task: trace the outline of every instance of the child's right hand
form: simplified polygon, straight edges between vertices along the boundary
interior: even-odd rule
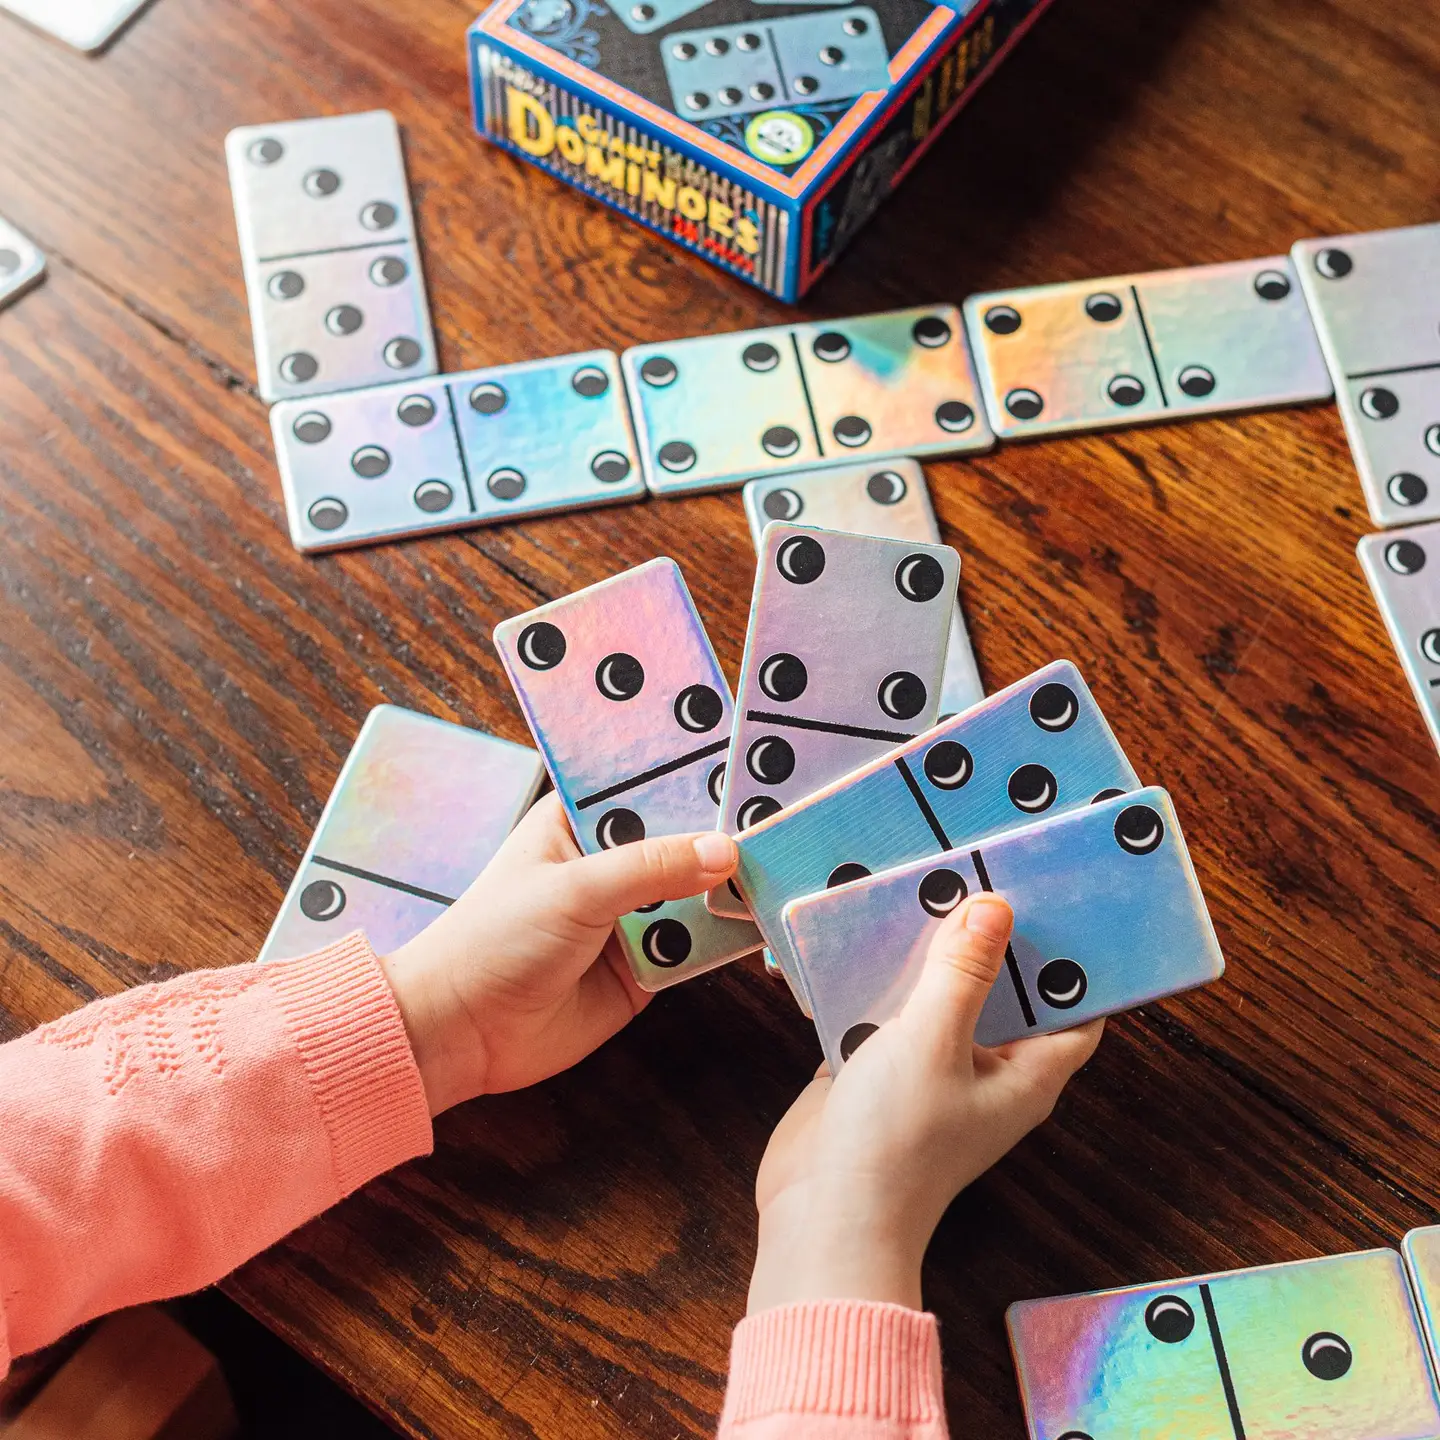
[[[770,1141],[758,1175],[759,1247],[749,1297],[749,1313],[792,1302],[841,1298],[889,1301],[919,1310],[921,1263],[932,1233],[953,1197],[1049,1115],[1065,1083],[1096,1050],[1104,1021],[987,1050],[974,1044],[975,1029],[985,999],[1002,966],[1014,916],[1004,899],[987,894],[971,897],[936,930],[918,985],[901,1012],[867,1039],[834,1081],[823,1068],[781,1121]]]

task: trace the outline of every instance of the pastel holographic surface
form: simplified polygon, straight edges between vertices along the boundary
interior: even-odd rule
[[[1255,260],[1041,286],[972,296],[965,301],[965,318],[991,423],[1002,440],[1326,399],[1333,388],[1289,257],[1276,256]]]
[[[959,556],[948,547],[771,522],[763,532],[741,672],[735,729],[726,763],[721,828],[735,834],[929,727],[938,715],[942,678],[958,580]],[[747,913],[733,889],[721,887],[707,901],[713,913],[739,915]]]
[[[622,356],[648,488],[657,493],[680,493],[737,484],[748,479],[862,459],[936,455],[990,448],[995,441],[979,401],[975,376],[958,311],[952,306],[933,306],[844,320],[670,341],[631,348]]]
[[[283,403],[273,408],[271,419],[293,544],[310,551],[642,498],[645,493],[616,356],[606,351],[591,351],[539,361]]]
[[[643,838],[715,828],[723,762],[734,714],[729,690],[677,565],[660,558],[496,626],[495,643],[581,847],[589,853]],[[617,928],[637,978],[648,989],[662,988],[760,947],[753,924],[711,915],[700,896],[623,918]]]
[[[978,385],[959,309],[946,305],[882,313],[861,318],[796,326],[794,331],[806,373],[818,434],[827,453],[902,454],[922,456],[989,449],[995,440],[978,397]]]
[[[939,544],[940,535],[922,468],[915,460],[903,458],[858,465],[840,466],[747,483],[742,494],[753,543],[759,549],[761,532],[770,520],[797,522],[827,529]],[[955,715],[981,700],[985,695],[959,600],[950,627],[939,706],[941,716]]]
[[[471,885],[535,797],[543,775],[540,756],[530,748],[397,707],[383,705],[371,711],[343,767],[280,912],[261,952],[261,959],[302,955],[359,928],[382,955],[413,937]]]
[[[434,374],[437,362],[398,129],[389,111],[359,113],[235,128],[226,137],[226,153],[251,317],[260,393],[269,402]]]
[[[1006,1318],[1032,1440],[1297,1440],[1433,1440],[1440,1435],[1440,1403],[1400,1258],[1393,1250],[1376,1250],[1074,1296],[1021,1302],[1010,1307]]]
[[[1440,749],[1440,522],[1361,538],[1357,546],[1358,557],[1434,744]]]
[[[1440,1368],[1440,1225],[1413,1229],[1405,1235],[1402,1245],[1403,1257],[1427,1343],[1433,1360]]]
[[[1074,664],[1058,660],[904,746],[875,760],[738,836],[736,883],[765,939],[796,990],[803,987],[780,917],[790,900],[826,889],[832,878],[859,867],[870,873],[972,843],[1040,817],[1088,805],[1097,798],[1139,789],[1139,780]]]
[[[958,849],[793,901],[782,911],[785,928],[832,1072],[879,1026],[898,1012],[918,981],[932,936],[943,920],[968,895],[991,890],[1011,902],[1016,924],[1003,971],[981,1013],[976,1039],[990,1045],[1065,1028],[1209,982],[1223,973],[1223,958],[1169,798],[1162,789],[1149,788],[1073,811]]]
[[[930,727],[938,712],[940,685],[959,570],[959,557],[951,547],[826,530],[772,521],[763,534],[737,700],[738,715],[726,770],[721,824],[733,834]]]
[[[1298,242],[1291,251],[1335,387],[1337,401],[1371,517],[1378,526],[1403,525],[1440,517],[1440,338],[1432,299],[1440,288],[1440,223]]]

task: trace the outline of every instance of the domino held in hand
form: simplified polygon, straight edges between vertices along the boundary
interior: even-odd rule
[[[907,1001],[920,976],[934,931],[968,895],[994,891],[1012,904],[1016,923],[1003,969],[986,1002],[975,1033],[979,1044],[993,1045],[1061,1029],[1210,982],[1223,974],[1224,961],[1169,796],[1149,787],[788,903],[782,916],[832,1073]]]
[[[800,472],[774,479],[749,481],[741,492],[754,545],[759,552],[763,529],[772,519],[829,529],[939,545],[941,539],[923,470],[915,460],[902,457],[894,460]],[[983,699],[984,692],[958,597],[950,628],[939,702],[940,717],[947,719]]]
[[[903,746],[885,754],[737,836],[740,857],[735,882],[766,942],[800,999],[804,984],[780,918],[786,902],[910,861],[972,843],[1046,815],[1057,814],[1139,788],[1138,778],[1075,665],[1058,660]]]
[[[344,765],[259,958],[278,959],[303,955],[361,928],[378,954],[385,954],[417,935],[472,883],[534,799],[544,775],[540,757],[533,749],[396,706],[380,705],[370,712]]]
[[[591,853],[654,836],[715,829],[723,767],[733,716],[729,689],[677,565],[662,557],[497,625],[494,641],[582,850]],[[616,931],[639,984],[652,991],[685,979],[760,947],[759,936],[751,923],[711,915],[701,896],[656,904],[620,919]]]

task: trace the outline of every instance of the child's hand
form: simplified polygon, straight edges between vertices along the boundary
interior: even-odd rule
[[[982,1006],[1002,965],[1014,917],[1007,903],[993,895],[977,895],[966,902],[935,931],[920,981],[901,1012],[864,1042],[834,1081],[824,1068],[783,1118],[770,1141],[758,1175],[759,1248],[749,1296],[750,1313],[783,1304],[822,1298],[874,1299],[920,1308],[920,1267],[929,1239],[951,1199],[1049,1115],[1062,1088],[1098,1045],[1104,1021],[987,1050],[972,1039]]]
[[[644,905],[704,893],[731,875],[737,859],[733,840],[717,832],[648,839],[582,858],[555,794],[538,801],[465,894],[421,934],[382,960],[405,1022],[433,1114],[479,1094],[512,1090],[535,1083],[576,1063],[624,1026],[651,998],[636,983],[612,933],[615,919]]]

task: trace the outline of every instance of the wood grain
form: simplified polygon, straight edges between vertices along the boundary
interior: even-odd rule
[[[0,317],[0,1023],[7,1035],[133,983],[254,954],[364,712],[384,698],[520,739],[525,731],[487,636],[496,620],[660,553],[679,560],[732,674],[742,646],[752,556],[735,494],[632,506],[310,560],[289,550],[249,338],[220,145],[228,128],[265,119],[386,106],[401,118],[444,366],[456,368],[769,322],[790,312],[483,144],[469,130],[462,40],[469,0],[159,0],[107,55],[87,61],[7,21],[0,25],[0,210],[51,253],[49,282]],[[1440,1148],[1433,1116],[1439,822],[1435,757],[1352,557],[1365,513],[1334,410],[1321,407],[1020,446],[929,471],[945,535],[966,554],[962,586],[982,672],[997,687],[1062,654],[1079,662],[1143,776],[1174,793],[1231,968],[1214,988],[1121,1018],[1051,1122],[957,1202],[935,1241],[926,1290],[944,1325],[951,1412],[970,1434],[1021,1435],[1002,1323],[1006,1303],[1028,1296],[1385,1243],[1440,1214]],[[750,1186],[767,1135],[819,1056],[789,1000],[750,969],[735,967],[676,990],[571,1075],[442,1118],[435,1155],[374,1185],[231,1278],[230,1292],[407,1434],[702,1436],[713,1428],[754,1244]],[[803,307],[834,316],[1021,283],[1277,253],[1300,236],[1432,220],[1440,187],[1439,40],[1427,9],[1297,0],[1061,0]]]

